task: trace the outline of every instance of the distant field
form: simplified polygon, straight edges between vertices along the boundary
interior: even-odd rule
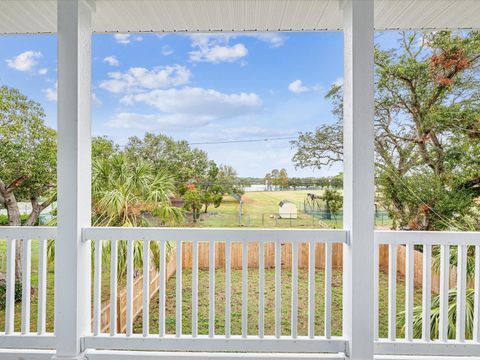
[[[303,203],[307,193],[314,193],[319,196],[323,194],[323,190],[301,190],[295,191],[291,190],[289,191],[278,191],[248,192],[243,195],[243,213],[241,217],[239,213],[240,209],[240,205],[238,201],[229,196],[225,197],[221,205],[217,208],[210,208],[208,214],[202,214],[202,218],[198,224],[199,226],[210,227],[235,227],[239,226],[254,227],[312,227],[316,228],[335,227],[341,227],[341,221],[327,220],[318,220],[311,215],[303,213]],[[297,205],[298,213],[298,219],[277,219],[279,204],[283,200],[287,200]]]
[[[207,214],[201,213],[201,220],[195,225],[202,227],[265,227],[269,228],[276,227],[286,228],[290,227],[295,228],[342,228],[343,225],[341,217],[337,220],[333,219],[329,220],[316,218],[311,215],[303,212],[303,205],[305,197],[309,193],[313,193],[319,196],[323,196],[323,190],[291,190],[287,191],[272,191],[248,192],[243,195],[243,214],[240,218],[240,205],[238,201],[230,196],[226,196],[221,205],[217,208],[210,207]],[[287,200],[297,205],[298,215],[298,219],[278,219],[279,202],[283,200]],[[381,229],[389,229],[392,223],[385,211],[378,213],[375,222],[376,228]],[[326,207],[322,203],[321,207]]]

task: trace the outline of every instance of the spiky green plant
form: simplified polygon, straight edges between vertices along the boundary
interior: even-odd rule
[[[173,195],[175,190],[173,177],[165,172],[156,172],[151,164],[140,160],[135,162],[130,160],[122,154],[118,154],[106,159],[98,159],[93,161],[92,172],[92,221],[94,226],[145,227],[152,226],[143,214],[147,212],[154,214],[163,224],[172,225],[181,223],[184,218],[183,210],[172,206],[170,199]],[[127,241],[118,241],[118,279],[123,278],[126,272],[127,250]],[[134,241],[134,268],[140,270],[143,266],[143,242]],[[150,256],[155,267],[159,269],[159,243],[151,240],[150,247]],[[111,241],[102,241],[102,255],[103,261],[107,265],[110,261]],[[53,259],[55,253],[53,241],[49,241],[47,252],[49,259]],[[168,257],[174,246],[167,241],[166,248]],[[92,242],[92,256],[96,250]]]
[[[468,340],[472,338],[473,331],[474,309],[474,289],[467,289],[466,293],[465,310],[466,315],[465,324],[465,336]],[[448,338],[452,339],[455,338],[456,330],[456,318],[457,308],[456,304],[457,296],[457,289],[450,289],[448,299]],[[432,299],[431,306],[430,327],[431,339],[438,339],[439,334],[440,312],[440,295],[435,295]],[[413,338],[422,338],[422,330],[423,318],[422,314],[423,308],[422,306],[416,306],[413,310]],[[397,320],[400,325],[405,331],[405,311],[403,311],[398,314]]]

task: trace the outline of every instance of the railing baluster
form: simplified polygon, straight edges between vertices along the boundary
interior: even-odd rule
[[[480,244],[475,247],[475,271],[474,290],[475,288],[474,297],[474,322],[473,337],[473,341],[480,343]]]
[[[248,317],[248,242],[243,242],[242,245],[242,337],[245,338],[247,337],[247,329],[248,325],[247,321]]]
[[[309,338],[314,338],[315,316],[315,257],[315,243],[312,239],[309,243],[309,259],[308,282],[308,334]]]
[[[215,243],[212,239],[209,242],[209,328],[208,333],[209,337],[213,337],[215,334]]]
[[[378,340],[379,336],[379,270],[380,272],[379,265],[379,245],[374,244],[374,341]]]
[[[441,245],[441,249],[440,272],[440,303],[439,326],[439,341],[448,341],[448,319],[449,297],[449,278],[450,256],[450,249],[449,245]]]
[[[388,337],[390,341],[396,341],[396,286],[397,264],[397,245],[389,245],[389,262],[388,285]]]
[[[198,332],[198,242],[193,240],[192,245],[192,336],[197,338]]]
[[[46,299],[47,277],[47,240],[41,239],[39,241],[39,248],[38,271],[38,297],[37,312],[38,316],[37,321],[37,333],[40,335],[45,333],[46,325]]]
[[[134,241],[127,241],[127,281],[126,304],[126,335],[131,336],[133,332],[133,291],[134,263],[133,259],[134,255]]]
[[[31,291],[31,239],[23,239],[23,247],[22,270],[22,312],[21,333],[26,334],[30,332],[30,313]]]
[[[165,336],[165,301],[166,293],[165,295],[166,287],[166,244],[165,240],[161,240],[159,244],[159,252],[160,250],[159,259],[159,319],[159,336],[161,337]]]
[[[414,275],[414,244],[406,244],[406,261],[405,268],[406,266],[405,293],[405,339],[409,341],[413,340],[413,309],[414,301],[413,303],[414,285],[413,281]]]
[[[101,285],[102,263],[102,240],[95,240],[95,244],[94,273],[94,310],[93,333],[96,337],[101,331],[101,308],[102,304],[101,297]]]
[[[118,250],[118,245],[116,240],[111,240],[111,258],[110,265],[111,263],[110,276],[110,333],[113,337],[117,332],[117,278],[118,256],[117,258]]]
[[[228,339],[231,334],[231,245],[230,241],[226,240],[225,245],[225,334]]]
[[[332,243],[326,243],[325,246],[325,325],[325,337],[329,340],[331,337],[331,314],[332,292]]]
[[[298,318],[298,260],[299,242],[292,242],[292,277],[291,298],[292,296],[291,305],[291,334],[292,338],[297,338],[297,334],[298,326],[297,322]]]
[[[422,340],[429,343],[431,336],[430,327],[431,321],[430,319],[431,315],[431,245],[423,245],[423,261],[422,284]]]
[[[182,335],[182,244],[181,240],[177,240],[176,243],[176,336],[179,337]]]
[[[142,319],[143,321],[142,326],[142,330],[143,336],[149,336],[149,324],[150,302],[150,240],[144,240],[143,245],[143,282],[142,305]]]
[[[262,338],[264,337],[264,329],[265,307],[265,249],[265,244],[262,239],[259,243],[259,310],[258,329],[259,337]]]
[[[467,246],[463,245],[459,245],[457,248],[457,302],[456,311],[457,309],[456,318],[456,340],[460,342],[465,342],[465,321],[466,315],[465,311],[466,293],[466,283],[467,261]]]
[[[282,267],[281,258],[281,243],[277,240],[275,243],[275,337],[280,339],[281,333],[281,265]]]
[[[15,268],[16,248],[16,244],[17,240],[13,239],[7,239],[7,248],[6,271],[6,301],[5,324],[5,333],[10,334],[14,332],[14,324],[15,302]]]

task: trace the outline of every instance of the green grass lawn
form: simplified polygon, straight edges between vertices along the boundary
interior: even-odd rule
[[[249,268],[249,287],[248,330],[249,334],[256,334],[258,323],[258,270]],[[341,271],[335,269],[333,273],[332,304],[332,334],[337,335],[341,334],[342,292],[341,294],[342,282]],[[232,270],[232,334],[241,334],[241,289],[242,275],[241,270]],[[265,334],[273,334],[274,328],[274,269],[266,269],[265,298]],[[208,330],[208,271],[200,270],[199,275],[199,334],[206,334]],[[307,331],[307,305],[308,301],[307,282],[308,275],[305,270],[299,269],[299,277],[298,296],[299,300],[298,327],[298,335],[305,335]],[[282,270],[282,334],[290,334],[291,271]],[[223,269],[216,269],[216,334],[224,334],[224,292],[225,286]],[[37,324],[38,248],[38,241],[32,241],[32,283],[33,293],[31,301],[31,331],[35,333]],[[188,269],[183,271],[183,333],[191,333],[191,273]],[[324,293],[324,272],[316,270],[316,321],[315,326],[317,334],[321,335],[323,331]],[[380,337],[385,337],[387,333],[387,295],[388,283],[386,274],[380,273],[379,316]],[[168,281],[166,302],[167,306],[166,329],[168,333],[175,333],[175,275]],[[47,281],[47,331],[53,331],[54,323],[54,271],[52,263],[48,268]],[[158,328],[158,293],[151,300],[150,316],[151,330],[153,334]],[[397,312],[403,311],[404,307],[405,290],[403,278],[399,276],[397,280]],[[102,278],[102,300],[107,301],[109,297],[109,272],[104,272]],[[20,332],[21,318],[21,304],[17,303],[15,307],[15,330]],[[141,316],[135,320],[135,332],[141,332],[142,321]],[[421,290],[417,289],[415,293],[415,305],[421,304]],[[0,328],[4,328],[5,312],[3,308],[0,312]],[[6,241],[0,241],[0,254],[6,254]],[[402,336],[402,329],[398,328],[398,337]],[[109,264],[104,264],[106,270]]]
[[[230,196],[225,196],[223,201],[218,208],[210,207],[207,214],[201,214],[201,220],[194,225],[202,227],[236,227],[243,226],[247,227],[284,228],[342,228],[342,219],[319,219],[314,217],[310,214],[306,214],[303,210],[303,203],[305,198],[308,193],[313,193],[319,196],[323,195],[323,190],[289,190],[287,191],[274,191],[248,192],[243,195],[243,214],[241,220],[239,215],[240,205],[238,201]],[[278,203],[283,200],[287,200],[294,203],[297,207],[298,213],[298,219],[277,219],[278,211]],[[390,219],[378,217],[376,220],[376,228],[389,228],[392,223]]]
[[[241,291],[242,275],[242,270],[232,270],[231,331],[233,335],[241,335],[242,297]],[[248,285],[249,291],[248,316],[248,335],[258,334],[258,270],[249,268]],[[341,271],[334,270],[332,278],[332,335],[341,335],[342,307],[342,278]],[[216,281],[215,332],[220,335],[225,334],[225,275],[223,269],[216,269]],[[299,269],[298,296],[298,335],[307,335],[308,271]],[[265,269],[265,335],[273,335],[275,326],[274,317],[274,269]],[[199,334],[208,334],[208,271],[199,271],[198,330]],[[291,331],[291,271],[282,270],[282,335],[289,335]],[[184,270],[182,278],[183,283],[182,326],[183,333],[191,334],[191,282],[192,278],[190,270]],[[324,326],[324,272],[317,270],[316,275],[315,319],[315,329],[316,335],[322,335]],[[167,282],[166,311],[166,333],[175,334],[175,275]],[[379,314],[380,337],[387,337],[387,276],[381,273],[380,277]],[[150,308],[150,332],[154,333],[158,331],[158,293],[151,299]],[[399,278],[397,284],[397,312],[404,310],[405,287],[403,279]],[[135,320],[134,331],[138,333],[142,332],[142,315]],[[415,295],[415,306],[421,302],[421,290],[416,290]],[[398,337],[403,335],[402,329],[398,327]]]
[[[32,247],[31,284],[33,291],[33,295],[31,299],[30,323],[31,331],[36,332],[37,328],[38,276],[38,256],[39,242],[35,240],[32,240]],[[50,332],[53,331],[54,325],[54,265],[49,263],[47,275],[47,300],[46,323],[46,331]],[[21,303],[17,303],[15,306],[15,331],[20,331],[21,327]],[[5,319],[5,308],[0,311],[0,328],[4,329]],[[0,241],[0,252],[5,258],[6,252],[6,241]],[[5,271],[5,264],[2,264],[2,271]]]
[[[341,228],[341,221],[327,220],[320,221],[312,216],[303,212],[303,202],[307,193],[313,192],[318,195],[322,195],[323,190],[303,190],[291,191],[278,191],[250,192],[243,194],[243,213],[241,221],[239,214],[240,206],[239,202],[230,196],[226,196],[218,208],[209,207],[209,214],[202,214],[202,220],[197,223],[198,226],[211,227],[235,227],[239,226],[258,227],[308,227],[313,228],[332,227]],[[278,215],[278,203],[283,200],[287,200],[297,205],[298,213],[298,219],[276,219],[273,215]]]

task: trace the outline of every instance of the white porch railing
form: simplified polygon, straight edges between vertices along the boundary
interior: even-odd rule
[[[94,263],[93,290],[93,327],[82,339],[83,350],[94,351],[92,358],[113,358],[128,353],[120,351],[178,351],[284,353],[295,354],[343,354],[346,350],[346,339],[331,335],[332,294],[332,244],[349,246],[347,232],[343,230],[211,229],[169,228],[85,228],[82,236],[84,241],[93,241],[99,250],[102,241],[111,241],[110,280],[110,294],[111,321],[109,332],[103,334],[100,327],[102,258],[100,252],[96,252]],[[476,290],[480,289],[480,232],[413,232],[375,231],[375,278],[374,285],[375,303],[374,346],[376,355],[399,355],[472,356],[480,354],[480,291],[474,291],[473,337],[465,338],[465,311],[467,284],[473,285]],[[34,354],[36,358],[48,358],[56,348],[54,333],[46,332],[47,274],[47,239],[56,239],[56,227],[0,227],[0,242],[6,242],[6,292],[5,331],[0,334],[0,355]],[[215,246],[209,246],[208,334],[200,335],[198,329],[199,278],[198,251],[200,243],[225,244],[225,333],[217,334],[215,327]],[[182,333],[182,306],[176,306],[175,332],[169,335],[166,330],[166,244],[169,240],[176,244],[175,268],[177,273],[175,303],[182,304],[182,286],[191,284],[182,284],[182,244],[192,244],[192,296],[191,332]],[[415,338],[413,328],[414,293],[415,287],[414,274],[421,272],[422,319],[430,319],[432,294],[432,248],[440,252],[440,286],[439,337],[432,338],[430,331],[430,320],[422,322],[422,338]],[[231,334],[231,288],[241,286],[231,282],[231,245],[240,242],[243,251],[241,297],[242,301],[241,334]],[[142,334],[133,334],[133,272],[134,241],[142,241],[144,266],[143,307]],[[127,241],[127,310],[126,333],[119,333],[115,324],[117,307],[117,246],[119,241]],[[299,244],[308,244],[308,334],[302,337],[297,333]],[[152,241],[159,242],[160,276],[159,302],[159,328],[149,328],[150,302],[148,280],[149,261],[148,250]],[[247,260],[249,243],[258,243],[258,290],[258,327],[254,333],[248,332],[248,275],[249,269]],[[274,334],[265,335],[265,268],[264,257],[266,244],[274,244],[275,321]],[[291,332],[287,334],[281,332],[282,273],[281,244],[291,244],[292,254],[291,281]],[[379,246],[388,246],[388,334],[386,338],[379,337]],[[405,260],[405,335],[401,339],[397,333],[397,249],[404,246]],[[15,315],[15,246],[18,241],[23,245],[21,319],[19,330],[15,328],[15,319],[19,320],[19,314]],[[32,241],[38,241],[38,310],[35,315],[38,327],[31,329],[31,304]],[[312,250],[318,244],[325,244],[325,289],[315,288],[315,254]],[[315,332],[315,297],[320,293],[325,293],[324,332],[320,335]],[[452,288],[456,293],[456,330],[454,338],[448,337],[449,292]],[[474,247],[474,279],[467,280],[467,249]],[[414,262],[416,248],[421,250],[422,266]],[[453,286],[449,275],[453,270],[457,276]],[[449,255],[452,247],[457,249],[457,255]],[[57,301],[62,301],[62,294],[56,294]],[[456,259],[457,267],[450,265]]]
[[[0,240],[6,241],[6,271],[5,275],[6,287],[5,312],[5,323],[4,332],[0,334],[0,349],[9,348],[32,349],[55,349],[55,340],[54,333],[46,333],[47,276],[47,240],[56,238],[56,228],[50,227],[0,227]],[[21,268],[22,277],[21,324],[19,333],[15,328],[15,289],[16,283],[15,274],[16,244],[21,242],[22,250]],[[38,265],[37,312],[36,317],[37,329],[31,329],[31,300],[32,244],[33,240],[38,241]]]
[[[346,231],[336,230],[203,229],[177,228],[84,228],[84,240],[95,241],[96,249],[101,248],[101,241],[111,241],[110,280],[110,328],[110,334],[100,334],[101,278],[102,256],[96,251],[94,285],[94,324],[93,335],[85,337],[85,348],[100,349],[190,351],[220,351],[263,352],[340,353],[345,351],[345,339],[331,336],[332,243],[346,244]],[[248,243],[259,243],[259,289],[258,328],[255,334],[248,333]],[[240,284],[231,284],[231,247],[233,243],[242,243],[242,286],[241,335],[232,335],[231,330],[231,288]],[[198,249],[200,243],[209,243],[208,335],[198,335],[198,286],[199,282]],[[308,336],[298,336],[298,263],[300,242],[309,244],[308,287]],[[173,241],[176,245],[175,265],[176,271],[176,292],[175,301],[176,321],[174,334],[167,334],[165,330],[166,266],[166,241]],[[215,333],[215,246],[218,242],[225,244],[225,334],[220,335]],[[133,294],[134,272],[133,265],[134,241],[141,241],[143,245],[143,267],[144,285],[142,334],[133,334]],[[158,241],[160,252],[159,329],[148,329],[150,301],[148,276],[149,272],[150,241]],[[265,247],[266,243],[273,243],[275,255],[275,299],[274,303],[275,321],[274,335],[267,336],[264,329],[265,307]],[[291,334],[281,334],[282,317],[281,310],[282,293],[281,274],[282,270],[281,249],[282,244],[292,244],[291,322]],[[117,245],[120,240],[127,241],[126,322],[126,334],[118,334],[115,320],[117,316]],[[192,294],[191,333],[182,333],[182,244],[192,244]],[[325,243],[325,291],[324,335],[315,334],[315,293],[324,289],[315,289],[315,245]]]
[[[375,353],[380,354],[466,356],[480,355],[480,232],[419,232],[375,231],[375,279],[374,283],[375,311],[374,331],[375,337]],[[385,340],[379,338],[378,314],[379,274],[379,245],[387,245],[389,257],[388,266],[388,336]],[[413,332],[414,297],[414,252],[416,246],[420,246],[422,250],[422,278],[421,282],[422,290],[422,332],[421,339],[414,339]],[[397,250],[397,246],[405,246],[405,335],[403,339],[398,338],[397,333]],[[430,327],[432,294],[432,247],[438,247],[440,252],[440,300],[438,337],[433,338]],[[466,313],[467,267],[467,251],[470,246],[475,246],[474,301],[473,338],[467,340],[465,335]],[[450,272],[454,270],[452,263],[450,247],[456,248],[457,252],[456,280],[455,337],[450,339],[448,335],[449,323],[449,314],[452,310],[449,303],[450,280]]]

